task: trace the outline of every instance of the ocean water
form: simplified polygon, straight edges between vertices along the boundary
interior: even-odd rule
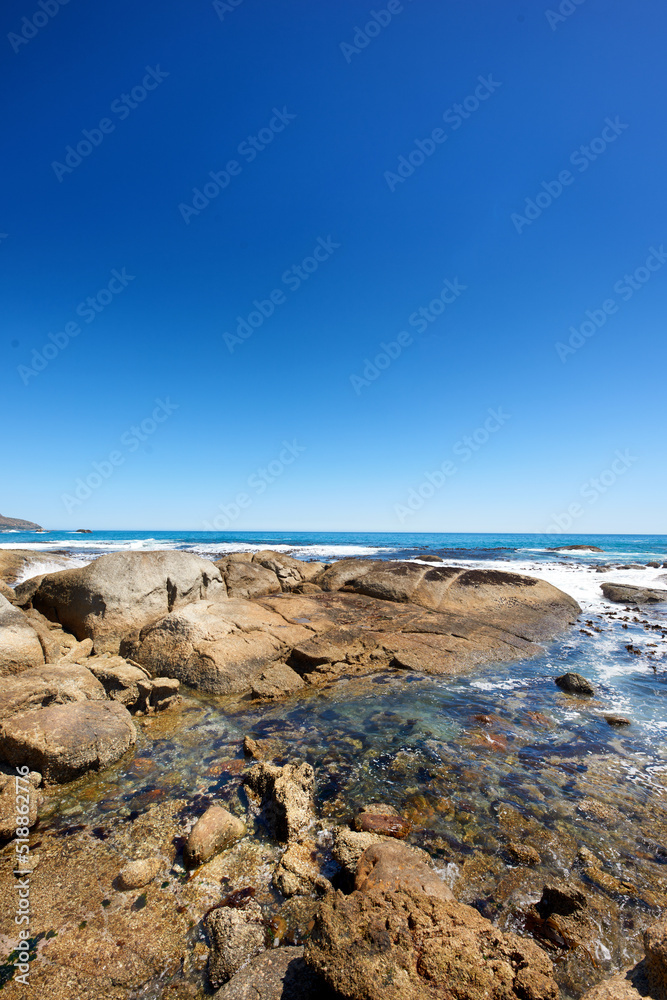
[[[172,710],[141,729],[135,754],[107,771],[53,792],[44,812],[44,829],[62,837],[74,828],[105,837],[157,802],[182,796],[200,811],[209,801],[221,801],[239,813],[244,807],[240,784],[244,736],[272,739],[283,751],[283,760],[308,759],[316,770],[316,806],[323,825],[349,821],[355,807],[370,801],[389,802],[415,823],[412,841],[428,850],[458,896],[507,929],[530,933],[527,912],[547,880],[580,878],[606,914],[587,949],[551,949],[563,994],[576,998],[586,987],[642,957],[641,933],[667,906],[667,605],[627,606],[605,601],[599,583],[609,580],[667,588],[667,536],[612,536],[239,532],[97,532],[87,535],[56,531],[43,535],[15,532],[3,534],[0,547],[30,548],[42,553],[34,573],[48,569],[51,551],[69,555],[74,566],[111,551],[177,548],[215,559],[229,552],[272,548],[305,559],[332,560],[345,557],[418,560],[428,554],[440,555],[448,564],[502,569],[539,576],[575,597],[583,609],[579,621],[530,660],[486,665],[462,677],[433,677],[393,670],[362,680],[341,681],[267,705],[188,692],[181,708]],[[553,679],[568,670],[584,673],[596,686],[595,698],[576,698],[559,691]],[[535,846],[542,860],[534,869],[519,868],[506,853],[511,839]],[[596,854],[604,877],[582,873],[576,854],[582,846]],[[604,551],[554,552],[554,546],[591,545]],[[618,728],[606,722],[608,713],[625,715],[632,724]]]

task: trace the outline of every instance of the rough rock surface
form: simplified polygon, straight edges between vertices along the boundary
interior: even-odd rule
[[[250,599],[281,591],[282,587],[277,575],[274,571],[258,563],[247,562],[229,558],[226,558],[215,562],[225,582],[229,598],[243,598]]]
[[[272,949],[257,956],[233,976],[231,980],[215,993],[215,1000],[334,1000],[333,995],[321,978],[308,968],[303,958],[303,947],[287,946]]]
[[[667,602],[667,590],[632,585],[609,583],[603,583],[601,587],[603,594],[608,600],[619,603],[642,604],[662,603]]]
[[[27,764],[30,768],[40,772],[46,782],[61,783],[70,781],[91,770],[102,770],[117,761],[136,740],[136,732],[129,712],[119,703],[86,700],[34,710],[13,716],[0,724],[0,758],[15,766]]]
[[[206,811],[196,822],[188,837],[184,851],[184,860],[187,867],[193,868],[205,862],[245,834],[245,825],[243,821],[220,806],[211,806]]]
[[[347,1000],[436,1000],[442,996],[454,1000],[557,1000],[558,991],[549,959],[534,942],[499,930],[472,908],[452,900],[444,901],[417,891],[383,891],[376,887],[368,893],[355,891],[348,897],[339,892],[331,893],[320,903],[311,937],[305,947],[306,962]]]
[[[118,552],[102,556],[85,567],[45,574],[32,598],[33,606],[51,620],[58,622],[75,634],[78,639],[93,638],[96,652],[118,652],[121,639],[126,635],[194,601],[223,597],[226,593],[220,572],[214,564],[191,553],[179,551],[152,551],[148,552]]]
[[[386,841],[369,846],[360,859],[358,864],[354,888],[363,892],[369,892],[374,889],[391,890],[404,889],[423,893],[444,901],[450,901],[454,899],[451,889],[437,875],[430,866],[428,856],[424,852],[406,845]]]
[[[325,892],[331,888],[331,884],[328,879],[321,874],[319,868],[312,858],[312,854],[315,845],[308,841],[300,843],[293,843],[287,848],[274,872],[273,879],[274,886],[286,897],[309,894],[316,892],[320,893]]]
[[[568,672],[555,678],[556,685],[563,690],[569,693],[590,696],[595,695],[595,688],[591,682],[580,674],[575,672]]]
[[[86,666],[102,684],[108,698],[117,701],[126,706],[131,713],[141,712],[147,714],[168,708],[177,700],[180,684],[179,680],[162,677],[151,678],[144,669],[127,662],[123,657],[104,655],[90,658],[85,661]]]
[[[358,593],[386,600],[410,603],[433,610],[474,617],[488,625],[515,632],[534,643],[552,638],[565,626],[575,621],[581,609],[573,599],[544,581],[532,577],[492,570],[469,570],[445,566],[431,567],[409,562],[386,562],[349,559],[337,562],[315,580],[325,590],[337,590],[344,586]]]
[[[399,839],[405,838],[411,830],[411,824],[400,816],[396,809],[382,802],[360,807],[355,817],[354,826],[356,831],[376,833]]]
[[[39,638],[28,617],[19,609],[10,603],[4,596],[0,594],[0,676],[18,674],[27,669],[43,664],[45,660],[44,653]]]
[[[118,888],[122,891],[130,891],[148,885],[165,865],[164,859],[160,857],[151,857],[136,860],[127,864],[118,875]]]
[[[263,821],[274,837],[286,843],[295,840],[306,830],[313,818],[312,811],[312,797],[314,786],[314,772],[312,766],[306,762],[291,764],[280,767],[263,762],[259,762],[249,769],[244,776],[245,785],[255,793],[260,802]]]
[[[243,908],[224,906],[218,907],[208,914],[205,921],[211,944],[208,963],[208,976],[213,986],[217,987],[227,982],[236,971],[250,959],[264,950],[265,944],[265,933],[261,908],[254,900],[250,900]]]
[[[653,992],[663,996],[667,994],[667,922],[660,921],[647,929],[644,934],[644,945],[646,960],[646,971],[649,984]]]
[[[284,663],[277,663],[262,671],[251,681],[251,694],[258,699],[275,699],[295,692],[305,687],[305,682],[298,673]]]
[[[283,591],[289,591],[308,578],[304,571],[307,564],[288,555],[270,550],[264,550],[253,554],[253,564],[258,564],[272,571],[276,576]],[[316,571],[311,571],[311,575],[316,575]]]
[[[17,676],[5,678],[0,689],[0,719],[4,720],[18,713],[37,708],[44,708],[52,704],[65,704],[69,702],[92,701],[103,701],[107,698],[103,686],[85,666],[73,663],[60,663],[31,668]]]
[[[287,656],[294,645],[312,635],[301,625],[288,622],[284,617],[260,603],[239,599],[213,602],[201,601],[174,612],[142,630],[136,642],[123,645],[123,652],[151,671],[173,677],[188,685],[210,693],[225,694],[247,691],[269,666]]]
[[[12,839],[16,836],[17,822],[17,803],[23,808],[28,804],[28,814],[21,813],[22,818],[21,823],[30,828],[36,824],[38,817],[38,811],[42,798],[41,793],[37,790],[42,777],[34,772],[29,775],[27,781],[16,781],[16,772],[8,773],[10,768],[0,771],[0,839]],[[21,795],[20,801],[16,795]]]
[[[334,859],[348,875],[355,876],[360,859],[366,849],[375,844],[383,842],[383,837],[377,834],[356,832],[342,825],[334,829],[333,837],[332,854]]]

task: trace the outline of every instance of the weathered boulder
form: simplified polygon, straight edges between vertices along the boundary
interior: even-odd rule
[[[314,786],[314,772],[312,766],[306,762],[291,764],[280,767],[259,761],[244,774],[244,784],[258,797],[263,822],[278,841],[289,842],[297,839],[305,831],[312,821],[312,797]]]
[[[201,601],[174,612],[142,630],[136,642],[123,644],[122,651],[152,672],[176,678],[192,687],[217,694],[237,693],[249,690],[254,682],[261,684],[263,673],[271,664],[282,660],[298,642],[313,634],[301,625],[288,622],[283,616],[259,603],[234,598],[223,601]],[[289,684],[294,687],[295,680],[290,673]]]
[[[144,887],[151,882],[165,865],[165,860],[160,857],[151,857],[136,860],[127,864],[121,871],[118,877],[118,888],[122,891],[129,891]]]
[[[581,674],[574,672],[568,672],[555,678],[556,685],[563,690],[569,693],[588,696],[595,695],[595,689],[592,683]]]
[[[646,968],[649,984],[654,995],[666,996],[667,992],[667,922],[663,920],[647,928],[644,934],[644,945],[646,960]]]
[[[187,868],[194,868],[206,862],[217,853],[245,835],[245,823],[220,806],[211,806],[206,811],[197,821],[189,834],[184,851],[184,860]]]
[[[644,604],[663,603],[667,602],[667,590],[640,586],[611,583],[602,583],[601,589],[605,598],[613,602],[631,604]]]
[[[107,652],[118,653],[122,637],[194,601],[224,597],[226,593],[220,572],[212,563],[184,551],[152,551],[148,552],[118,552],[100,557],[86,567],[45,574],[32,598],[33,606],[51,620],[59,622],[79,639],[93,638],[96,653]]]
[[[42,800],[42,796],[38,789],[42,776],[33,772],[24,780],[17,781],[16,771],[11,772],[10,768],[3,767],[0,771],[0,839],[13,839],[16,835],[17,828],[22,826],[30,828],[38,821],[38,810]],[[20,855],[17,855],[17,866],[20,866]],[[21,813],[17,814],[17,807],[21,808]],[[24,812],[26,805],[28,812]]]
[[[342,587],[379,599],[410,603],[433,610],[471,616],[486,624],[513,631],[535,643],[552,638],[567,625],[575,621],[581,610],[576,601],[553,586],[537,578],[492,570],[469,570],[445,566],[431,567],[416,563],[354,560],[340,560],[319,576],[316,581],[325,590],[336,590]]]
[[[285,591],[289,591],[307,578],[304,574],[304,568],[307,564],[288,555],[270,550],[264,550],[253,554],[253,564],[258,564],[272,571],[276,576],[280,584],[280,588]]]
[[[275,572],[261,564],[233,559],[229,557],[215,562],[222,575],[230,598],[243,598],[250,599],[281,591],[281,584]]]
[[[346,1000],[435,1000],[440,996],[458,1000],[556,1000],[558,992],[550,960],[534,942],[499,930],[472,908],[452,900],[442,900],[415,890],[384,891],[375,887],[369,892],[329,893],[319,905],[312,934],[305,947],[306,963]]]
[[[208,962],[208,975],[211,983],[215,988],[225,983],[250,959],[265,949],[265,933],[261,907],[251,898],[244,907],[221,906],[208,913],[205,922],[211,945]]]
[[[42,774],[45,781],[55,783],[71,781],[90,770],[101,770],[116,762],[136,741],[136,732],[129,712],[120,703],[85,700],[33,710],[13,716],[0,724],[0,758],[13,765],[26,765]]]
[[[305,687],[305,682],[298,673],[284,663],[276,663],[259,673],[250,683],[251,694],[257,699],[276,699],[295,692]]]
[[[0,676],[5,677],[9,675],[18,674],[30,668],[44,664],[45,660],[43,649],[38,636],[24,612],[10,604],[4,596],[0,595]]]
[[[312,856],[315,846],[311,841],[290,844],[281,859],[274,872],[273,879],[274,886],[286,897],[326,892],[331,888],[331,884],[327,878],[322,875]]]
[[[179,680],[163,677],[151,678],[144,669],[127,662],[123,657],[104,654],[86,659],[85,666],[101,683],[108,698],[125,705],[132,714],[139,712],[148,714],[168,708],[177,700],[180,684]]]
[[[263,952],[251,960],[220,989],[215,994],[215,1000],[336,1000],[321,978],[308,968],[303,958],[303,947],[285,946]]]
[[[366,849],[378,843],[382,843],[385,839],[377,834],[356,832],[344,826],[335,827],[333,834],[332,857],[339,864],[346,874],[355,877],[359,862]]]
[[[8,585],[2,580],[0,580],[0,595],[4,597],[8,601],[12,604],[16,602],[16,593],[13,588]]]
[[[18,713],[55,704],[85,701],[103,701],[107,698],[104,688],[92,673],[83,665],[71,663],[41,665],[25,671],[19,675],[5,678],[0,691],[0,719],[5,720]]]
[[[423,851],[389,841],[385,841],[368,847],[359,860],[354,887],[361,892],[369,892],[374,889],[380,889],[384,891],[403,889],[419,892],[446,901],[454,900],[453,892],[431,868],[428,855]]]

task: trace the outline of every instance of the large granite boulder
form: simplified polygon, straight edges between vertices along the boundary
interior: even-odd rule
[[[180,682],[176,679],[161,677],[151,677],[144,669],[126,661],[123,657],[105,654],[85,659],[85,666],[101,684],[109,699],[117,701],[126,706],[132,714],[138,713],[149,714],[171,707],[177,701]]]
[[[575,622],[581,610],[576,601],[547,582],[532,577],[486,569],[470,570],[445,566],[431,567],[412,562],[390,562],[355,560],[340,560],[319,576],[316,581],[324,590],[338,590],[343,587],[368,596],[396,602],[409,603],[437,611],[464,615],[517,634],[535,643],[552,638],[567,625]]]
[[[74,633],[79,640],[89,637],[93,639],[96,653],[107,652],[118,653],[122,637],[194,601],[224,597],[226,593],[220,572],[214,564],[193,554],[180,551],[153,551],[149,552],[119,552],[103,556],[84,567],[45,575],[32,598],[33,607]]]
[[[452,900],[443,900],[414,889],[385,890],[377,886],[366,892],[355,891],[347,897],[340,892],[331,893],[319,904],[314,927],[305,949],[306,963],[346,1000],[436,1000],[443,996],[451,1000],[556,1000],[559,994],[549,958],[533,941],[500,931],[473,908]]]
[[[253,564],[258,564],[273,572],[276,576],[283,591],[289,591],[305,580],[304,570],[307,564],[288,555],[270,550],[263,550],[254,554],[253,559]]]
[[[633,604],[650,604],[667,602],[667,590],[641,586],[611,583],[602,583],[601,589],[605,598],[616,603]]]
[[[39,637],[25,613],[11,604],[4,596],[0,594],[0,676],[5,677],[9,675],[18,674],[30,668],[44,664],[45,660],[44,653]]]
[[[83,700],[64,704],[57,704],[15,715],[0,724],[0,758],[13,766],[26,765],[42,774],[45,781],[53,783],[66,783],[91,770],[102,770],[114,763],[136,742],[136,731],[129,712],[120,703]]]
[[[151,671],[176,678],[192,687],[215,694],[224,694],[248,691],[270,664],[284,659],[296,644],[308,639],[313,633],[302,625],[287,621],[283,616],[257,602],[231,598],[224,601],[201,601],[174,612],[142,630],[137,641],[123,645],[123,652]]]
[[[275,571],[260,564],[234,559],[229,557],[215,562],[220,571],[226,585],[227,593],[230,598],[243,598],[250,599],[281,591],[282,588]]]
[[[454,899],[452,891],[432,869],[428,855],[424,852],[404,844],[389,842],[372,844],[364,852],[359,861],[355,881],[355,888],[363,892],[369,892],[374,889],[380,889],[384,891],[404,889],[423,893],[446,902]]]

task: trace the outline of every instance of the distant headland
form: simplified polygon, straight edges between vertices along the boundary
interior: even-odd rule
[[[7,517],[0,515],[0,531],[11,530],[43,530],[40,525],[27,520]]]

